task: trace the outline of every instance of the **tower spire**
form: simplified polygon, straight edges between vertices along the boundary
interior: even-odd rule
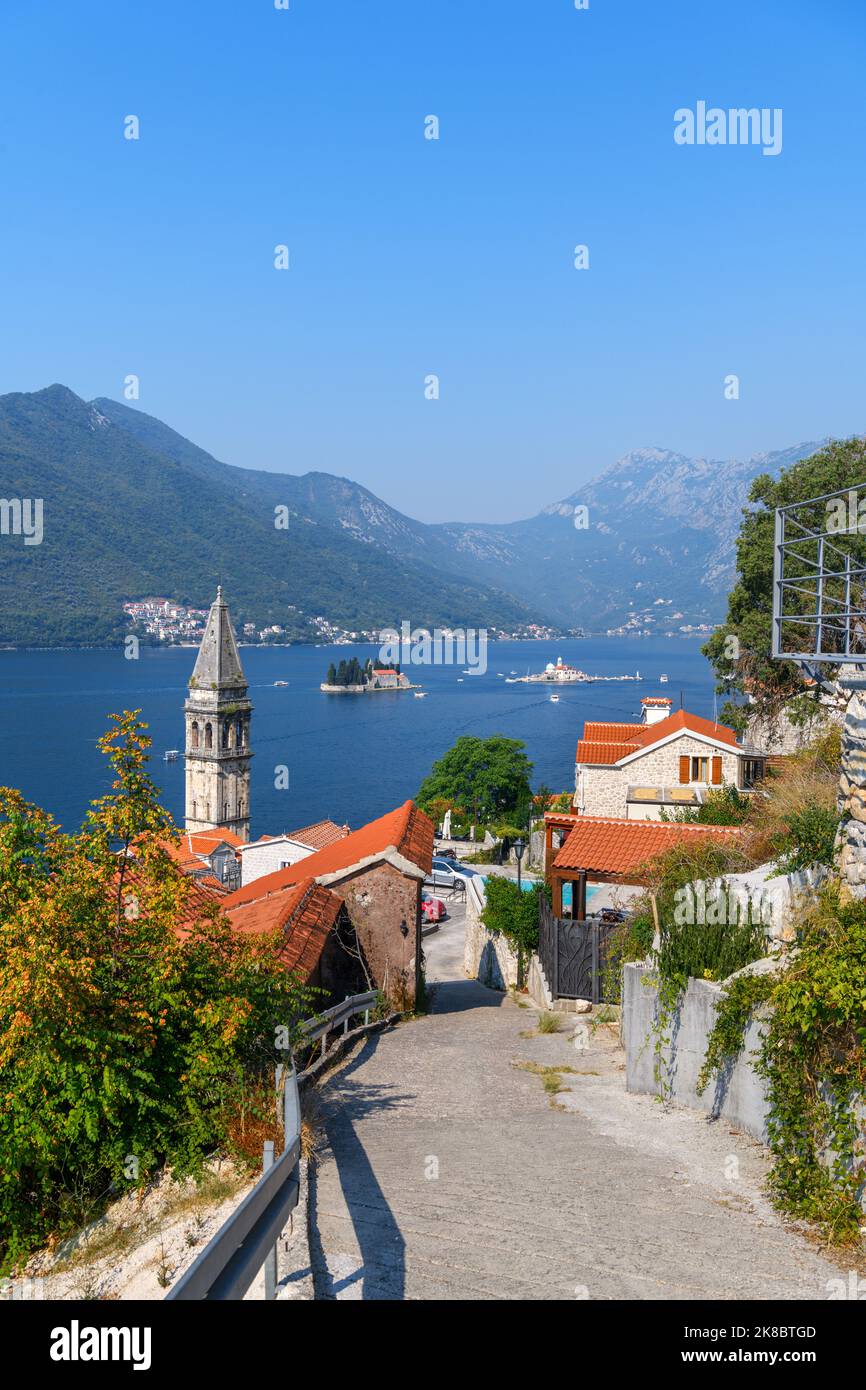
[[[249,838],[250,733],[251,703],[228,608],[219,585],[205,625],[205,629],[189,685],[189,695],[184,706],[186,725],[186,830],[194,832],[213,827],[228,829],[245,841]]]

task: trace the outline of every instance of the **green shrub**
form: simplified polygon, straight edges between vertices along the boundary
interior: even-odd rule
[[[829,866],[833,863],[835,839],[841,819],[833,808],[811,804],[788,814],[785,820],[786,831],[777,860],[777,867],[780,873],[789,873],[808,868],[815,864]]]
[[[860,1203],[866,1177],[860,1110],[866,1100],[866,902],[839,903],[837,890],[827,890],[820,897],[817,907],[799,922],[797,953],[778,976],[743,977],[731,982],[720,1004],[700,1079],[701,1087],[742,1048],[744,1031],[756,1007],[766,1005],[766,1025],[754,1066],[768,1085],[768,1136],[774,1160],[769,1187],[778,1207],[790,1215],[819,1222],[833,1242],[857,1241],[863,1218]]]

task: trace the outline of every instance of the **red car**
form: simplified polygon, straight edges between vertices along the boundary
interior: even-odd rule
[[[437,923],[445,916],[445,905],[442,900],[429,894],[426,890],[422,890],[421,905],[423,917],[425,921]]]

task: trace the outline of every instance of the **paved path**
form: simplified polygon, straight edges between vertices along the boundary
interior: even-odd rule
[[[438,977],[432,1014],[367,1041],[324,1088],[323,1118],[326,1138],[311,1191],[311,1254],[317,1297],[328,1299],[584,1299],[827,1298],[829,1282],[840,1272],[799,1234],[786,1230],[760,1193],[766,1158],[758,1145],[691,1110],[663,1111],[653,1099],[625,1094],[622,1053],[611,1030],[604,1028],[576,1049],[573,1028],[586,1031],[582,1019],[570,1017],[561,1035],[521,1036],[533,1027],[536,1012],[459,977],[461,923],[455,922],[424,942],[431,976]],[[574,1067],[553,1105],[539,1076],[515,1066],[516,1062]]]

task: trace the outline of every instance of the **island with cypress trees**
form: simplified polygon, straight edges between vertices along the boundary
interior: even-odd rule
[[[362,665],[355,656],[341,661],[336,667],[332,661],[328,668],[326,679],[320,686],[322,692],[330,694],[364,694],[387,690],[418,690],[420,686],[412,685],[398,664],[381,663],[375,667],[371,657]]]

